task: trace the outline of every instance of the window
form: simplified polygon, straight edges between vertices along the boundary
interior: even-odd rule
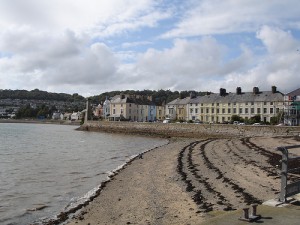
[[[222,114],[225,114],[225,109],[223,107],[222,112]]]
[[[254,105],[254,102],[251,102],[251,105]]]
[[[121,104],[121,107],[123,107],[123,104]]]
[[[228,114],[232,113],[231,112],[231,109],[228,109]]]
[[[245,105],[248,105],[248,102],[246,102]]]
[[[217,106],[219,106],[219,103],[217,103]]]
[[[245,108],[245,113],[248,114],[248,108]]]
[[[113,110],[113,114],[116,114],[116,110],[114,108]]]
[[[123,109],[121,109],[121,114],[123,114]]]
[[[201,103],[201,106],[203,106],[203,103]]]
[[[254,114],[254,108],[251,108],[251,114]]]
[[[236,114],[236,108],[234,108],[233,111],[234,114]]]
[[[129,107],[131,107],[131,104],[129,104]]]
[[[198,103],[196,103],[195,106],[198,106]]]
[[[211,109],[212,113],[214,113],[214,108]]]
[[[207,108],[206,111],[206,113],[209,113],[209,108]]]
[[[193,113],[193,109],[190,109],[190,113]],[[180,109],[180,111],[181,111],[181,110]],[[180,112],[180,114],[181,114],[181,113]]]
[[[212,103],[212,106],[214,106],[214,103]]]
[[[273,114],[273,108],[270,108],[270,114]]]
[[[266,115],[267,112],[267,108],[264,108],[263,111]]]
[[[201,108],[201,113],[203,113],[203,108]]]
[[[228,106],[232,105],[230,104],[232,103],[228,103]]]
[[[270,105],[273,105],[273,102],[270,102]]]
[[[196,107],[195,111],[196,115],[198,113],[198,109]]]
[[[264,102],[264,105],[267,105],[267,102]]]
[[[239,113],[242,114],[243,113],[243,109],[241,108],[239,108]]]
[[[219,108],[216,109],[217,113],[218,115],[219,113]]]
[[[260,108],[258,108],[257,111],[258,114],[262,113],[261,112]]]

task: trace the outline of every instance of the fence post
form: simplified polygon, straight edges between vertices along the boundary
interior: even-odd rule
[[[281,189],[280,196],[279,200],[282,202],[286,202],[286,190],[287,184],[288,166],[288,150],[284,147],[279,147],[276,149],[282,152],[282,161],[281,178]]]

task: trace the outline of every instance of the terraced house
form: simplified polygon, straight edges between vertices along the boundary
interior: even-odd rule
[[[273,85],[270,91],[260,91],[258,87],[254,87],[252,92],[243,92],[241,87],[237,87],[235,93],[227,93],[226,89],[221,88],[219,93],[213,93],[207,92],[207,94],[202,96],[197,96],[192,92],[189,97],[183,98],[178,98],[168,103],[164,106],[156,106],[152,101],[151,97],[140,96],[136,95],[118,95],[112,98],[109,103],[109,120],[112,121],[128,120],[130,121],[147,122],[166,119],[189,121],[201,121],[205,123],[226,123],[230,122],[233,115],[236,115],[246,119],[259,115],[260,116],[260,120],[266,123],[271,121],[272,116],[282,119],[284,108],[284,95],[276,89]],[[295,124],[295,120],[292,121],[290,125]],[[289,111],[290,115],[295,111]],[[297,121],[299,125],[299,117]],[[296,92],[291,93],[295,94]]]
[[[192,92],[191,95],[189,97],[183,98],[178,98],[166,104],[165,112],[166,114],[166,118],[168,118],[172,120],[187,120],[189,116],[187,109],[187,106],[191,98],[195,96],[194,95]]]
[[[252,92],[242,92],[242,88],[238,87],[235,93],[227,93],[225,89],[221,88],[219,94],[208,94],[204,96],[200,96],[192,98],[190,98],[186,108],[188,116],[188,120],[199,120],[208,123],[225,123],[230,121],[233,115],[237,115],[245,119],[249,119],[256,115],[260,115],[261,121],[266,122],[270,122],[271,118],[277,116],[281,111],[282,113],[284,107],[283,94],[277,91],[276,87],[274,85],[271,91],[260,91],[258,87],[254,87]]]
[[[110,109],[109,121],[116,121],[125,120],[143,122],[147,122],[156,120],[156,109],[155,105],[151,102],[151,97],[147,97],[136,95],[134,96],[122,94],[121,95],[117,95],[113,97],[110,101],[110,105],[109,109]]]

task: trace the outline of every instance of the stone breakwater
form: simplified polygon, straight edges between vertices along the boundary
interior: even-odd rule
[[[120,133],[142,135],[146,135],[164,137],[178,137],[199,138],[203,138],[208,137],[213,138],[248,137],[263,136],[267,137],[280,136],[299,136],[300,132],[300,127],[276,126],[261,126],[243,125],[221,124],[191,124],[171,123],[167,124],[159,123],[149,123],[127,122],[87,121],[78,130],[95,131],[114,133]]]

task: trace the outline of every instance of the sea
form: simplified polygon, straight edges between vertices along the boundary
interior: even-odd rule
[[[76,131],[76,126],[67,125],[45,124],[0,123],[0,225],[23,225],[37,223],[51,219],[71,206],[78,204],[88,198],[95,193],[102,181],[107,180],[111,172],[127,162],[135,156],[141,153],[159,146],[166,144],[167,140],[157,138],[103,133],[97,132]]]

